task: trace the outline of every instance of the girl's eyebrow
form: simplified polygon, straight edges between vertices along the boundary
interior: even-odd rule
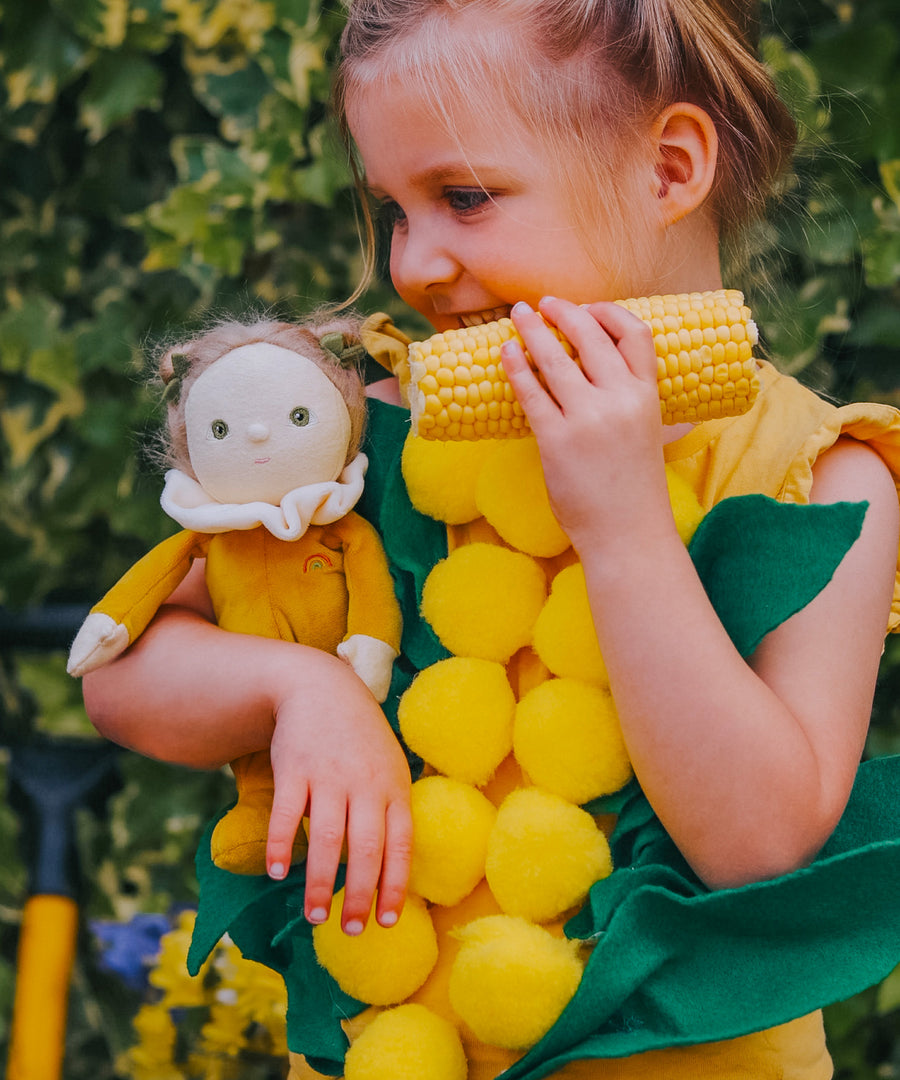
[[[464,181],[467,186],[484,187],[485,183],[476,170],[477,166],[465,161],[458,161],[438,164],[411,174],[407,179],[409,186],[415,189],[426,190],[451,182],[457,184]],[[376,198],[385,197],[388,193],[375,182],[367,181],[367,191]],[[489,174],[494,166],[486,166],[484,171]],[[504,179],[508,179],[508,175],[504,172]]]

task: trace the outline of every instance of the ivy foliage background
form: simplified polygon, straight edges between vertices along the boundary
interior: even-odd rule
[[[0,606],[12,611],[52,602],[90,602],[172,527],[157,507],[160,483],[143,452],[157,409],[144,383],[143,353],[147,344],[194,327],[209,310],[243,312],[253,305],[291,316],[350,295],[361,267],[353,207],[343,155],[326,121],[329,72],[341,23],[340,8],[314,0],[5,0],[0,15]],[[800,122],[804,147],[781,209],[752,236],[752,256],[729,279],[746,292],[779,365],[838,397],[900,401],[900,0],[774,0],[763,4],[762,52]],[[123,785],[101,818],[78,814],[86,916],[122,919],[192,901],[192,852],[202,822],[228,798],[229,784],[222,776],[190,773],[122,754]],[[34,733],[91,738],[76,686],[63,672],[63,658],[25,651],[0,665],[0,753]],[[139,998],[99,968],[93,943],[85,936],[73,988],[66,1080],[113,1078]],[[840,1077],[867,1080],[900,1075],[900,974],[827,1014]],[[18,841],[21,819],[0,799],[0,1042],[8,1036],[18,918],[27,889],[27,870]],[[872,753],[900,751],[900,647],[888,643],[870,743]],[[365,309],[387,308],[409,323],[384,282],[364,298]]]

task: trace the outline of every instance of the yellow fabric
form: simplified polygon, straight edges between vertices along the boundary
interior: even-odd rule
[[[763,362],[761,376],[762,388],[755,406],[741,418],[708,421],[694,428],[683,438],[665,446],[665,462],[691,484],[705,510],[727,497],[753,493],[764,494],[784,502],[807,504],[812,484],[812,469],[818,457],[844,435],[866,443],[880,454],[900,486],[900,413],[890,406],[874,403],[855,403],[836,407],[792,379],[781,374],[770,364]],[[900,559],[888,629],[892,632],[900,628]]]
[[[386,370],[399,379],[401,400],[409,408],[409,397],[410,371],[408,363],[408,349],[411,339],[396,327],[389,316],[383,313],[376,313],[365,319],[360,332],[361,340],[369,355]]]
[[[91,613],[104,613],[127,628],[130,643],[134,641],[146,628],[160,607],[186,575],[194,558],[205,558],[211,536],[184,530],[157,545],[125,573],[93,608]]]
[[[364,519],[352,512],[335,523],[311,526],[298,541],[279,540],[262,527],[210,535],[183,531],[157,545],[121,578],[93,608],[127,626],[132,641],[142,632],[188,570],[192,559],[207,557],[206,579],[218,625],[227,630],[304,643],[334,653],[340,641],[355,634],[367,634],[399,650],[401,622],[391,579],[378,535]]]
[[[280,541],[263,528],[219,534],[211,543],[207,559],[206,578],[218,625],[225,629],[308,644],[332,653],[344,638],[361,633],[384,641],[399,651],[400,618],[378,534],[363,518],[352,512],[330,525],[312,526],[296,541]]]
[[[834,1068],[826,1049],[821,1012],[817,1012],[767,1031],[724,1042],[647,1053],[624,1059],[601,1060],[573,1063],[552,1075],[552,1080],[830,1080]],[[465,1043],[469,1058],[468,1080],[494,1080],[511,1062],[514,1056],[496,1048]],[[321,1074],[310,1068],[301,1055],[292,1053],[289,1080],[320,1080]],[[370,1022],[377,1010],[368,1010],[344,1026],[351,1040]]]

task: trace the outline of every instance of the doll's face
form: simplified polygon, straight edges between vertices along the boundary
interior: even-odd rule
[[[223,504],[262,501],[277,505],[288,492],[300,486],[335,480],[343,470],[350,434],[350,417],[342,395],[313,361],[287,349],[267,343],[255,343],[232,350],[203,372],[191,387],[185,406],[188,451],[198,480],[208,494]]]

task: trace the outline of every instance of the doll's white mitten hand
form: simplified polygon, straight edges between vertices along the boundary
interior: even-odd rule
[[[392,665],[398,654],[390,645],[376,638],[356,633],[337,646],[337,655],[350,665],[367,686],[379,704],[386,699],[390,685],[392,670]]]
[[[95,612],[88,615],[78,632],[71,647],[67,665],[68,673],[77,678],[103,666],[119,656],[129,645],[129,635],[125,626],[117,623],[109,616],[100,612]]]

